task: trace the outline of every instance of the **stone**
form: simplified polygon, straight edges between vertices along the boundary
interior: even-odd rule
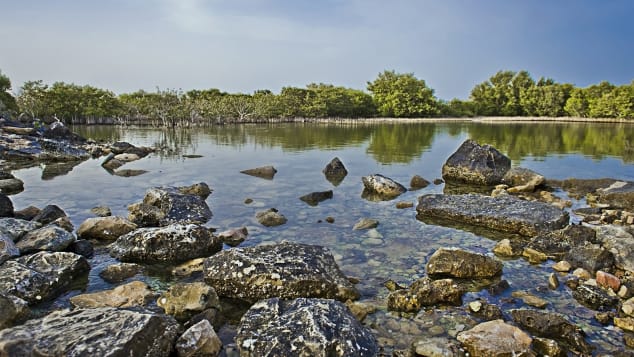
[[[18,219],[27,220],[25,221],[30,221],[42,211],[38,208],[34,206],[29,206],[21,210],[17,211],[14,212],[14,217]],[[35,222],[31,222],[33,223],[40,224],[36,222]]]
[[[497,306],[493,304],[490,304],[484,301],[477,300],[471,302],[468,304],[469,312],[473,315],[487,321],[499,319],[503,319],[503,314],[501,309]]]
[[[514,291],[512,294],[513,297],[521,299],[525,304],[541,309],[543,309],[548,305],[548,301],[545,300],[527,292],[523,291]]]
[[[458,333],[457,338],[460,341],[471,356],[497,356],[501,357],[505,356],[530,354],[530,347],[533,340],[528,334],[517,327],[506,323],[503,320],[499,319],[481,323],[469,330]]]
[[[553,269],[559,272],[569,272],[571,269],[572,268],[571,264],[567,261],[559,261],[553,265]]]
[[[462,296],[465,292],[462,288],[451,279],[444,279],[432,280],[427,276],[416,281],[407,289],[395,290],[388,295],[387,304],[388,310],[392,311],[411,312],[416,312],[425,306],[433,306],[438,304],[453,305],[460,305],[462,302]]]
[[[537,235],[538,236],[533,237],[526,247],[553,257],[556,259],[562,259],[570,250],[573,247],[583,246],[587,243],[592,243],[596,242],[596,233],[592,228],[579,225],[570,225],[562,229]]]
[[[25,324],[0,331],[0,356],[56,356],[60,355],[77,356],[124,356],[167,357],[171,354],[175,340],[180,331],[180,327],[174,319],[165,315],[159,315],[147,312],[110,308],[98,308],[94,309],[64,310],[54,312],[41,318],[29,320]]]
[[[327,180],[335,186],[337,186],[341,183],[348,173],[348,172],[344,165],[339,158],[335,157],[326,165],[322,171],[324,174]]]
[[[630,316],[634,317],[634,298],[629,298],[622,303],[621,307],[621,311],[627,315]]]
[[[287,219],[285,216],[278,212],[278,210],[274,208],[267,209],[269,210],[260,211],[256,213],[256,218],[259,223],[267,227],[272,227],[282,225],[286,223]]]
[[[137,225],[123,217],[111,216],[104,217],[87,218],[79,227],[77,231],[78,237],[84,239],[91,239],[109,241],[115,240],[121,236],[137,229]]]
[[[610,207],[622,209],[630,211],[634,211],[634,182],[624,181],[617,181],[605,188],[601,188],[597,189],[598,198],[598,202],[608,204]]]
[[[12,217],[14,214],[14,209],[13,204],[11,200],[6,194],[2,193],[0,193],[0,217]]]
[[[545,254],[541,252],[527,247],[523,250],[522,255],[524,257],[532,264],[539,264],[548,260],[548,256]]]
[[[472,140],[466,140],[447,160],[442,167],[442,177],[445,182],[491,186],[499,183],[510,168],[511,164],[511,160],[496,149],[489,145],[480,145],[476,142]]]
[[[114,307],[121,308],[139,306],[146,306],[148,302],[152,300],[155,295],[146,283],[139,281],[131,281],[133,282],[118,286],[112,290],[108,290],[91,293],[77,295],[70,298],[71,305],[77,308],[85,308]]]
[[[74,227],[69,217],[68,216],[64,216],[57,219],[50,223],[49,225],[54,225],[59,227],[65,230],[70,233],[74,232]]]
[[[38,251],[64,251],[70,244],[76,240],[75,236],[62,228],[56,226],[50,225],[26,233],[16,244],[22,254],[26,254]]]
[[[27,302],[19,298],[9,294],[5,295],[5,294],[0,293],[0,311],[3,311],[0,315],[0,330],[13,326],[15,323],[20,322],[24,320],[29,317],[30,313]]]
[[[615,326],[629,332],[634,332],[634,318],[630,317],[614,317],[613,321]]]
[[[600,287],[612,289],[613,292],[618,292],[621,284],[620,279],[615,276],[609,273],[600,270],[596,272],[595,278],[597,283]]]
[[[400,201],[402,202],[397,202],[395,206],[398,209],[405,209],[410,208],[414,206],[414,203],[409,201]]]
[[[511,197],[499,197],[495,198],[474,194],[454,195],[431,194],[420,196],[417,208],[417,218],[421,220],[436,218],[460,223],[486,227],[500,231],[519,234],[525,236],[532,236],[561,228],[567,225],[569,220],[568,213],[545,203],[521,200]]]
[[[519,167],[515,167],[508,170],[501,180],[502,184],[506,184],[510,187],[506,190],[510,193],[533,192],[535,188],[543,184],[545,180],[545,177],[529,169]]]
[[[363,322],[368,314],[372,314],[377,311],[377,306],[367,303],[360,302],[356,301],[352,301],[348,300],[345,303],[349,310],[355,317],[359,322]]]
[[[533,337],[533,351],[540,356],[559,357],[567,357],[567,351],[558,344],[557,341],[551,339],[540,337]]]
[[[104,217],[111,216],[112,214],[111,210],[109,207],[105,206],[97,206],[92,208],[91,208],[90,212],[94,214],[99,217]]]
[[[438,357],[463,357],[464,353],[461,349],[461,345],[456,340],[445,337],[423,337],[413,342],[410,349],[415,352],[415,356]]]
[[[610,272],[614,270],[615,261],[614,256],[611,252],[595,245],[584,245],[586,246],[573,247],[566,255],[565,259],[574,267],[581,267],[591,272],[595,272],[599,270]]]
[[[189,194],[198,196],[205,201],[212,192],[207,183],[201,182],[187,186],[179,187],[178,189],[181,193],[185,194]]]
[[[619,301],[618,297],[609,295],[605,290],[595,286],[584,284],[580,284],[572,293],[574,298],[583,305],[591,309],[602,311],[615,307]]]
[[[313,356],[317,357],[336,356],[378,356],[378,344],[371,332],[360,324],[343,304],[335,300],[298,298],[293,300],[284,300],[277,298],[272,298],[255,303],[245,314],[241,319],[236,338],[236,344],[240,352],[240,356]]]
[[[388,199],[392,199],[407,191],[407,190],[404,186],[388,177],[378,174],[371,175],[362,177],[362,181],[364,186],[364,194],[372,198],[377,198],[377,200]]]
[[[149,264],[156,263],[180,263],[191,259],[210,256],[222,249],[222,241],[217,237],[212,235],[206,227],[193,224],[173,224],[166,227],[150,228],[141,228],[119,237],[109,248],[111,256],[123,262],[133,262]]]
[[[574,276],[582,280],[587,280],[591,279],[592,275],[586,269],[582,268],[577,268],[572,272],[573,276]]]
[[[116,160],[126,163],[138,160],[141,158],[138,155],[134,154],[123,153],[121,154],[115,155],[113,159]]]
[[[613,254],[615,266],[619,269],[634,272],[634,236],[623,227],[612,225],[603,225],[595,228],[596,232],[596,238],[603,248],[607,249]]]
[[[242,228],[228,230],[218,233],[218,237],[223,243],[228,245],[232,247],[236,247],[246,240],[248,235],[248,231],[247,227],[240,227]]]
[[[167,226],[174,223],[184,223],[204,224],[212,217],[212,213],[205,200],[195,194],[183,194],[178,187],[155,187],[146,191],[143,201],[128,206],[129,213],[128,218],[131,221],[141,227],[146,227]]]
[[[252,302],[272,297],[288,298],[309,297],[337,299],[341,301],[358,300],[359,293],[339,269],[332,255],[328,249],[320,246],[285,242],[279,244],[224,250],[206,259],[204,265],[204,281],[214,288],[219,296],[237,298]]]
[[[122,177],[130,177],[139,176],[144,174],[148,172],[149,171],[144,170],[128,169],[120,169],[116,171],[115,170],[114,175]]]
[[[220,302],[214,288],[202,282],[195,282],[193,283],[178,283],[170,286],[170,288],[159,297],[156,304],[163,309],[165,313],[173,316],[179,321],[186,321],[194,315],[210,308],[220,309]]]
[[[548,279],[548,287],[552,290],[554,290],[558,288],[560,284],[556,274],[554,273],[550,273]]]
[[[8,178],[6,179],[0,179],[0,193],[7,195],[13,195],[24,191],[24,182],[16,178]]]
[[[329,190],[327,191],[318,192],[314,192],[301,196],[299,199],[311,206],[317,206],[319,203],[329,199],[332,199],[333,195],[333,190]]]
[[[202,320],[201,321],[193,325],[189,328],[180,336],[176,342],[176,350],[179,357],[202,356],[218,356],[223,346],[222,342],[215,332],[208,320]]]
[[[11,238],[4,234],[0,233],[0,265],[6,261],[20,256],[20,251],[15,244]]]
[[[516,241],[512,242],[506,238],[498,242],[493,249],[493,253],[497,256],[509,258],[516,257],[522,254],[524,244],[520,242]]]
[[[240,171],[240,174],[241,173],[265,179],[272,180],[277,172],[277,171],[274,167],[269,165],[270,166],[264,166]]]
[[[365,230],[374,228],[378,227],[379,223],[379,221],[374,219],[368,218],[362,218],[353,226],[353,230]]]
[[[38,222],[44,225],[51,223],[59,218],[66,217],[66,213],[59,207],[56,205],[48,205],[42,209],[32,220],[33,221]]]
[[[434,252],[427,262],[426,269],[427,273],[431,276],[446,276],[458,278],[487,278],[501,275],[503,266],[502,262],[497,259],[480,254],[467,251],[456,248],[440,248]]]
[[[410,181],[410,188],[413,190],[421,189],[426,187],[431,183],[419,175],[414,175]]]
[[[119,263],[115,264],[112,264],[104,268],[98,275],[108,283],[116,283],[121,282],[125,280],[134,276],[139,273],[143,270],[142,266],[134,263]]]
[[[93,257],[94,253],[94,248],[91,242],[87,240],[80,239],[76,240],[69,245],[67,251],[75,253],[85,257],[85,258],[89,258]]]
[[[190,260],[180,264],[172,269],[172,274],[177,277],[182,277],[189,276],[196,272],[202,272],[204,268],[204,262],[205,258],[196,258],[191,260]]]

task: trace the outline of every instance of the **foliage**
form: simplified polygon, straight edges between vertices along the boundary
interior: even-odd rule
[[[0,71],[0,116],[4,115],[8,116],[18,110],[18,106],[14,97],[11,93],[11,82],[9,78]]]
[[[417,79],[412,73],[400,74],[393,71],[384,71],[372,82],[368,82],[368,90],[372,93],[379,115],[386,117],[428,117],[437,115],[439,113],[437,101],[433,94],[433,89],[427,87],[425,81],[421,79]]]

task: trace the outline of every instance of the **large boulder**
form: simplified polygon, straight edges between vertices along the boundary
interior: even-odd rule
[[[6,261],[13,258],[20,256],[20,250],[16,246],[10,237],[4,234],[0,233],[0,265]]]
[[[27,302],[23,300],[12,295],[6,295],[0,292],[0,311],[3,311],[0,315],[0,330],[10,327],[16,322],[24,319],[28,317],[30,313]]]
[[[141,228],[119,237],[110,247],[110,255],[123,262],[152,263],[180,263],[195,258],[210,256],[222,249],[222,241],[217,237],[212,235],[208,229],[202,226],[193,224],[173,224],[165,227]]]
[[[194,315],[203,311],[209,308],[213,308],[220,309],[220,301],[214,289],[210,286],[202,282],[195,282],[193,283],[178,283],[173,285],[158,298],[157,305],[164,309],[165,313],[173,316],[180,321],[186,321]]]
[[[465,291],[451,279],[447,279],[431,280],[428,276],[415,281],[409,288],[392,291],[388,296],[387,304],[388,310],[406,312],[418,312],[422,307],[429,306],[433,306],[438,304],[451,305],[460,305],[462,302],[462,296]]]
[[[241,319],[236,338],[236,342],[241,356],[377,356],[378,352],[378,345],[374,336],[356,320],[345,305],[337,301],[328,299],[312,299],[300,298],[292,300],[282,300],[277,297],[255,303]]]
[[[139,281],[131,281],[133,282],[118,286],[113,289],[90,293],[82,294],[71,297],[70,302],[74,307],[81,308],[114,307],[124,307],[145,306],[155,295],[146,283]]]
[[[110,240],[115,240],[121,236],[137,229],[137,225],[123,217],[111,216],[105,217],[95,217],[86,219],[79,227],[77,231],[78,237],[83,239]]]
[[[339,185],[343,180],[348,173],[348,172],[344,165],[337,156],[326,165],[322,171],[324,174],[327,180],[335,186]]]
[[[440,248],[433,253],[426,266],[427,274],[434,276],[462,278],[488,278],[501,275],[503,264],[498,259],[456,248]]]
[[[11,200],[6,194],[2,193],[0,193],[0,217],[12,217],[14,214],[14,209],[13,204]]]
[[[387,200],[392,199],[407,191],[407,189],[401,184],[385,176],[378,174],[371,175],[362,177],[362,181],[364,186],[363,196],[373,199],[385,199]]]
[[[495,198],[476,194],[453,195],[433,194],[420,196],[417,208],[417,218],[422,220],[429,219],[439,219],[443,221],[453,221],[457,223],[482,226],[504,232],[515,233],[526,236],[531,236],[565,227],[569,221],[569,216],[567,212],[548,204],[534,201],[525,201],[512,197],[500,196]]]
[[[500,183],[502,179],[511,166],[511,160],[496,149],[489,145],[480,145],[476,142],[472,140],[466,140],[447,160],[442,168],[442,176],[445,181],[449,183],[454,183],[480,185],[490,186]]]
[[[598,198],[598,202],[609,204],[613,208],[618,208],[630,211],[634,211],[634,182],[618,181],[605,188],[597,189]]]
[[[147,227],[166,226],[176,222],[185,223],[205,224],[212,216],[212,212],[205,201],[201,196],[194,194],[182,193],[178,187],[157,187],[149,189],[146,193],[142,202],[133,204],[128,207],[129,214],[128,219],[134,223],[141,227]]]
[[[176,339],[180,330],[178,323],[171,317],[164,315],[158,315],[141,310],[137,311],[111,308],[94,308],[96,309],[64,310],[54,312],[42,318],[30,320],[22,325],[0,331],[0,355],[7,356],[125,356],[170,356]]]
[[[16,244],[22,254],[32,253],[38,251],[64,251],[72,243],[76,240],[75,236],[67,231],[55,225],[50,225],[29,232],[22,237]]]
[[[502,320],[498,319],[481,323],[469,330],[461,332],[457,335],[457,339],[462,343],[471,356],[481,357],[485,356],[489,357],[498,357],[532,355],[530,350],[532,339],[528,334],[517,327],[506,323]]]
[[[359,295],[357,291],[339,269],[332,255],[328,249],[320,246],[285,242],[277,244],[225,250],[206,259],[204,263],[204,276],[205,282],[212,286],[219,296],[237,298],[253,302],[272,297],[290,298],[305,297],[330,298],[344,301],[358,299]]]
[[[40,228],[41,224],[38,222],[34,222],[21,219],[17,218],[5,217],[7,218],[0,218],[0,233],[4,234],[8,236],[15,242],[17,241],[27,233],[33,230]]]

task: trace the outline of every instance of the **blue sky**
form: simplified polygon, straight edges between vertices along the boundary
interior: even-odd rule
[[[385,69],[413,73],[427,82],[441,99],[467,98],[474,85],[485,80],[500,69],[528,70],[535,79],[544,76],[583,87],[606,80],[616,84],[626,84],[634,79],[634,1],[628,0],[390,0],[226,0],[107,0],[100,1],[0,0],[2,11],[0,26],[0,70],[12,80],[15,92],[24,81],[40,79],[47,83],[58,81],[92,85],[119,93],[160,88],[191,89],[218,88],[225,91],[250,93],[257,89],[270,89],[277,93],[283,86],[304,86],[315,81],[361,89]]]

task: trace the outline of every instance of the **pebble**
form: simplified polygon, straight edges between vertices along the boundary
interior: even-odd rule
[[[592,277],[590,273],[586,270],[582,268],[578,268],[574,270],[572,274],[580,279],[585,280],[591,279]]]
[[[435,336],[440,335],[445,333],[444,327],[436,325],[434,326],[433,326],[428,329],[428,333],[432,336]]]
[[[553,265],[553,269],[560,272],[569,272],[571,268],[571,264],[568,262],[564,260],[558,262]]]

